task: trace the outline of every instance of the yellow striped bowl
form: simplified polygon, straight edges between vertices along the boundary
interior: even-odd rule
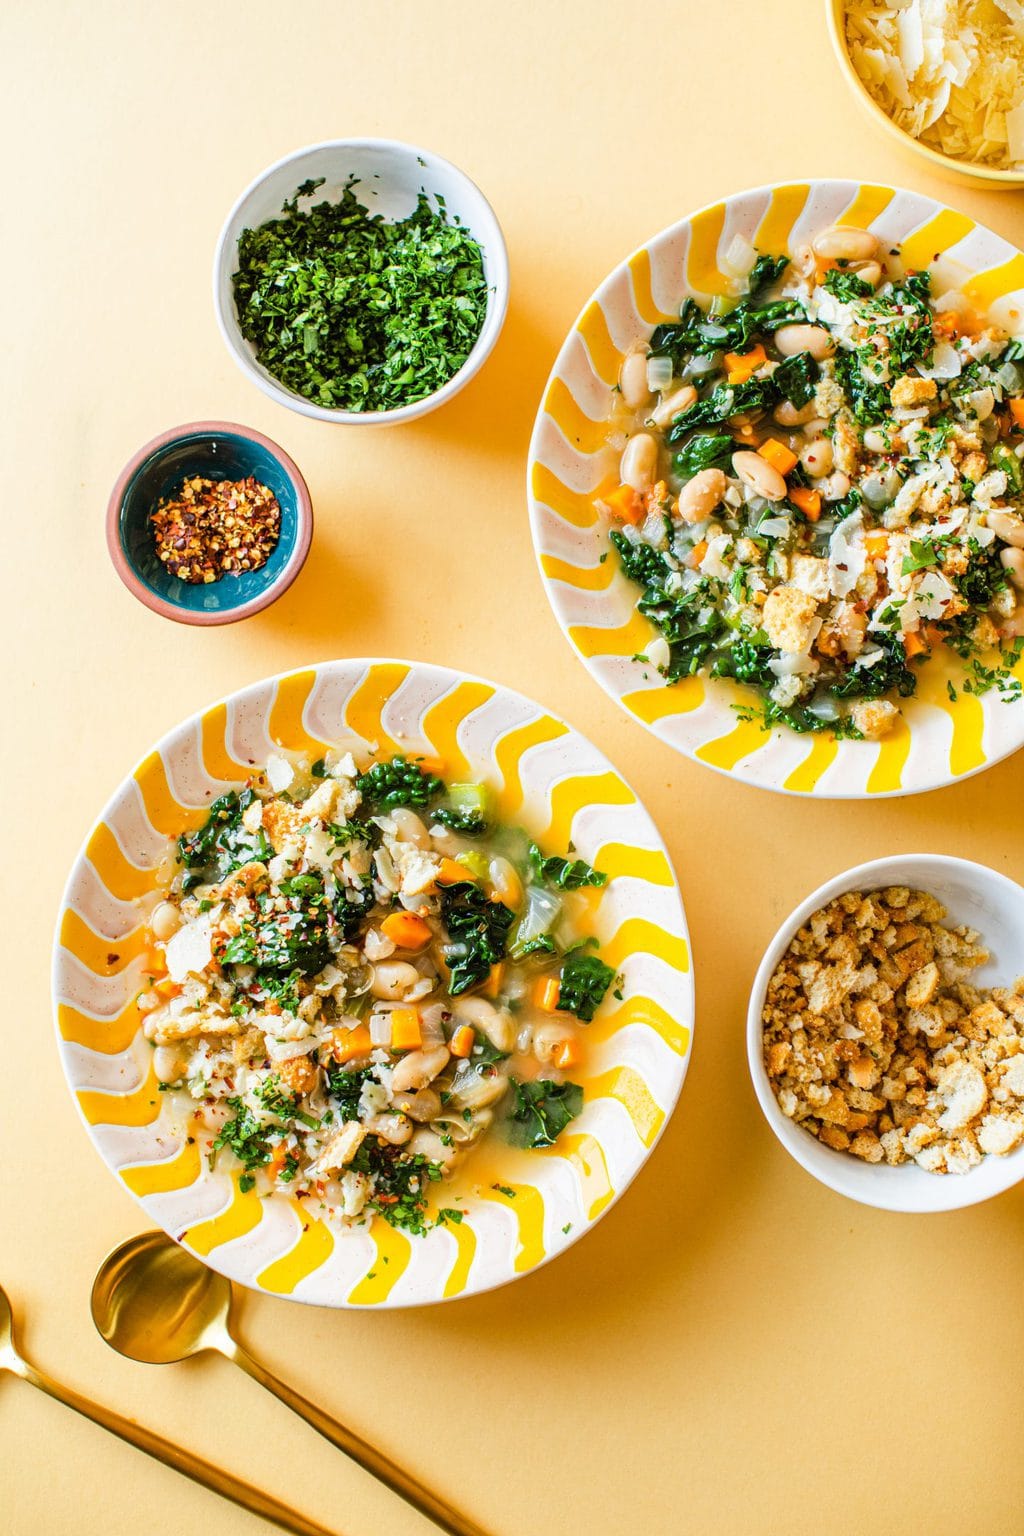
[[[654,237],[612,272],[582,311],[556,360],[533,431],[528,470],[528,493],[535,547],[548,597],[568,638],[601,686],[662,740],[700,762],[765,789],[837,798],[888,796],[931,790],[977,772],[1024,745],[1024,704],[1003,702],[997,693],[949,699],[940,662],[925,668],[914,699],[905,701],[903,719],[883,742],[836,741],[829,734],[811,738],[738,720],[733,706],[750,698],[733,683],[692,678],[666,686],[650,667],[633,659],[653,639],[654,627],[635,610],[636,589],[622,574],[606,535],[592,501],[617,483],[616,454],[607,446],[605,422],[623,354],[658,323],[675,317],[685,295],[704,300],[728,290],[720,259],[738,232],[766,253],[790,252],[821,228],[836,222],[872,229],[886,243],[900,242],[908,265],[921,268],[939,261],[941,272],[1010,331],[1024,332],[1024,256],[994,232],[929,197],[891,187],[833,179],[760,187],[705,208]]]
[[[531,1270],[577,1241],[626,1188],[656,1143],[679,1094],[688,1064],[693,1018],[693,986],[682,901],[662,841],[635,794],[598,751],[567,725],[517,693],[437,667],[415,663],[349,660],[323,664],[260,682],[192,717],[164,738],[117,790],[83,847],[66,887],[55,941],[53,989],[59,1048],[67,1080],[98,1152],[156,1222],[213,1267],[247,1286],[316,1305],[381,1307],[425,1304],[493,1288]],[[440,760],[454,778],[481,777],[493,785],[502,814],[559,850],[571,844],[611,876],[594,898],[595,929],[606,957],[622,973],[621,999],[609,996],[590,1029],[584,1112],[552,1150],[491,1154],[499,1176],[467,1200],[465,1221],[411,1239],[380,1221],[362,1229],[336,1230],[284,1194],[261,1199],[222,1170],[210,1170],[170,1123],[136,1007],[144,938],[139,902],[153,891],[169,839],[201,821],[211,799],[238,783],[277,746],[318,756],[328,744],[359,751],[418,752]]]

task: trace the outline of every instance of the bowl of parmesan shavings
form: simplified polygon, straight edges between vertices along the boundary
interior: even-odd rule
[[[461,170],[426,150],[381,138],[322,142],[291,154],[264,171],[236,201],[223,227],[214,260],[214,303],[223,340],[242,371],[276,402],[316,420],[385,426],[415,419],[447,402],[476,375],[498,340],[508,303],[508,260],[500,225],[487,199]]]
[[[1024,0],[825,0],[830,34],[843,75],[871,118],[913,154],[963,184],[1010,189],[1024,188]]]

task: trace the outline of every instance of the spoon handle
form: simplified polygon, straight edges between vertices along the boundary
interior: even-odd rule
[[[159,1461],[253,1513],[299,1536],[334,1536],[327,1528],[304,1517],[276,1499],[139,1424],[89,1399],[22,1360],[18,1373],[22,1378],[63,1404]]]
[[[272,1373],[231,1337],[224,1349],[225,1354],[330,1442],[343,1451],[359,1465],[452,1536],[487,1536],[486,1532],[442,1498],[434,1493],[369,1442],[322,1410]]]

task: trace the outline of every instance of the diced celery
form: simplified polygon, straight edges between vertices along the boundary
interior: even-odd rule
[[[489,868],[489,861],[486,855],[476,850],[467,850],[457,855],[456,862],[462,864],[470,872],[474,879],[484,881],[488,878]]]
[[[448,799],[452,807],[461,810],[477,812],[486,819],[492,819],[492,796],[488,785],[476,783],[457,783],[449,786]]]

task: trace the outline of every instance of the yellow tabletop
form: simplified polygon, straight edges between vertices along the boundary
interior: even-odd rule
[[[698,1011],[693,1063],[678,1111],[646,1171],[595,1232],[556,1263],[505,1290],[437,1309],[369,1315],[313,1310],[263,1297],[243,1302],[241,1332],[283,1375],[462,1502],[495,1536],[773,1533],[842,1536],[869,1528],[1002,1534],[1020,1528],[1024,1190],[960,1214],[918,1219],[863,1210],[820,1187],[777,1146],[755,1106],[744,1057],[744,1018],[751,975],[778,922],[815,884],[852,863],[902,849],[957,853],[1024,874],[1020,758],[944,792],[880,804],[809,803],[753,791],[673,754],[603,696],[559,633],[537,578],[525,509],[524,467],[531,422],[552,357],[585,297],[633,245],[693,208],[744,186],[812,174],[893,181],[945,198],[1024,245],[1024,205],[1017,196],[955,188],[914,165],[869,126],[839,78],[815,0],[618,0],[468,0],[144,5],[5,5],[0,20],[4,236],[2,440],[5,592],[3,1165],[0,1187],[0,1270],[34,1359],[84,1389],[274,1491],[349,1536],[423,1536],[428,1527],[221,1360],[150,1369],[115,1357],[92,1330],[87,1297],[97,1261],[146,1219],[93,1151],[61,1078],[47,992],[52,923],[66,871],[90,822],[126,770],[169,725],[216,696],[283,668],[341,655],[421,656],[523,689],[592,737],[635,785],[667,839],[686,901],[696,960]],[[227,207],[262,166],[306,142],[361,133],[416,141],[458,162],[491,197],[509,242],[514,287],[506,330],[484,372],[444,411],[390,432],[331,428],[274,406],[237,371],[217,335],[209,290],[212,249]],[[107,491],[130,452],[164,427],[206,416],[244,421],[281,442],[307,475],[318,520],[311,558],[290,593],[266,614],[222,630],[177,628],[143,609],[116,580],[102,537]],[[0,1380],[0,1524],[7,1536],[174,1536],[204,1528],[241,1536],[259,1524],[9,1379]]]

